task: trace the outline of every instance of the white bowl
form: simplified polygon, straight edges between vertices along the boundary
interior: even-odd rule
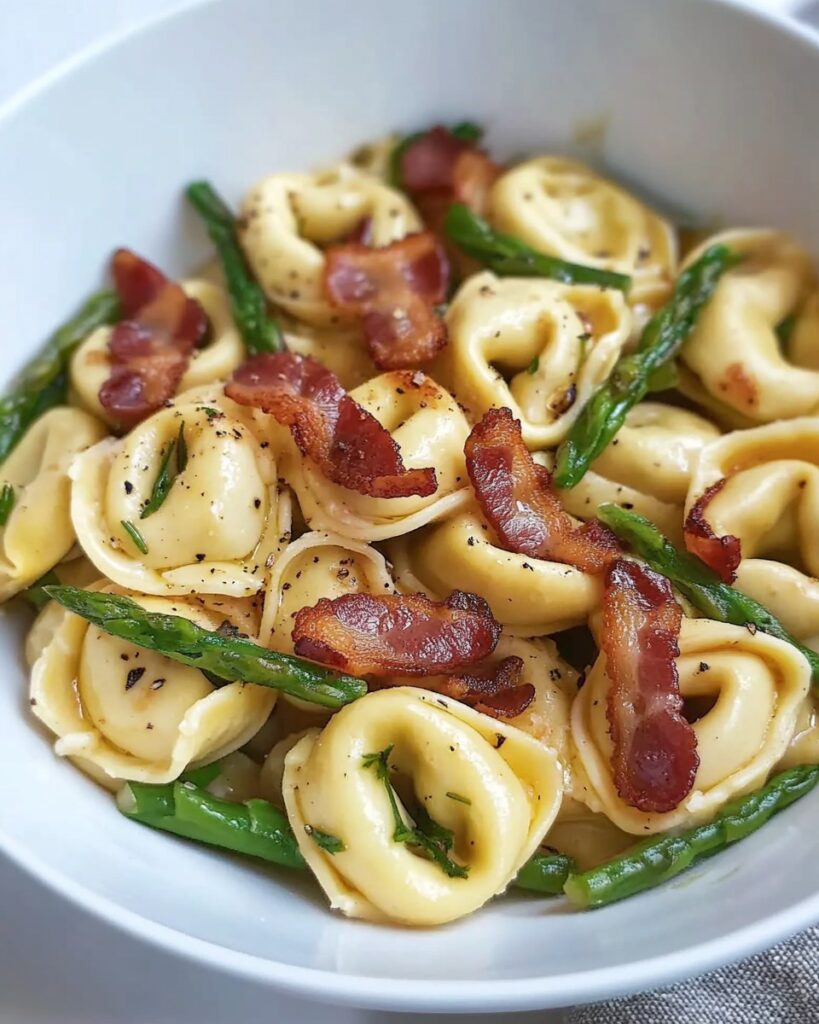
[[[819,248],[819,206],[815,194],[819,151],[815,106],[819,88],[819,47],[811,34],[735,7],[678,0],[413,0],[300,1],[238,0],[191,7],[73,62],[6,108],[0,117],[0,301],[9,372],[94,287],[114,245],[128,244],[171,271],[181,271],[207,255],[203,233],[183,207],[180,188],[192,177],[209,176],[233,200],[265,171],[303,168],[386,131],[471,116],[486,123],[496,153],[577,149],[572,136],[583,119],[606,117],[603,142],[592,156],[647,192],[702,220],[780,225]],[[0,694],[0,847],[35,875],[91,912],[160,945],[224,970],[330,1001],[396,1009],[482,1011],[565,1005],[647,988],[718,966],[819,920],[819,862],[814,847],[819,791],[790,809],[756,835],[656,891],[597,912],[572,914],[561,903],[512,896],[445,930],[414,931],[350,922],[331,915],[315,886],[138,827],[118,816],[109,797],[55,756],[27,712],[18,613],[10,613],[0,625],[6,670]]]

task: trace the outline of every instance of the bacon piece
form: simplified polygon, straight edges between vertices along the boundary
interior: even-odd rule
[[[394,675],[426,676],[449,672],[474,663],[490,654],[497,644],[501,629],[484,600],[474,594],[455,590],[445,602],[434,602],[422,594],[392,595],[347,594],[333,599],[323,598],[314,606],[301,609],[296,615],[292,634],[296,654],[352,674],[379,677]]]
[[[679,656],[678,638],[683,615],[666,578],[635,562],[617,559],[608,568],[603,605],[602,648],[606,656],[606,670],[610,680],[607,714],[613,746],[612,769],[617,792],[626,803],[646,813],[664,813],[675,809],[692,789],[699,761],[694,730],[684,717],[675,658]]]
[[[129,250],[119,248],[113,256],[112,271],[115,285],[122,307],[123,319],[114,327],[108,344],[111,370],[99,393],[100,403],[124,429],[131,427],[159,408],[174,395],[194,349],[205,337],[208,327],[207,317],[200,304],[187,296],[179,284],[168,280],[158,269]]]
[[[501,169],[477,147],[475,142],[459,139],[443,126],[436,126],[412,142],[402,154],[399,171],[401,183],[408,193],[422,206],[424,199],[429,197],[445,201],[446,205],[454,201],[466,203],[476,212],[482,212],[485,204],[486,193]]]
[[[523,713],[535,697],[535,687],[530,683],[520,684],[520,678],[523,667],[522,658],[509,656],[495,663],[473,671],[446,677],[440,687],[441,691],[485,714],[498,718],[513,718]]]
[[[334,374],[314,359],[288,352],[258,354],[239,366],[225,389],[227,396],[242,405],[255,407],[273,415],[280,423],[288,427],[300,452],[312,460],[330,481],[371,497],[388,498],[432,495],[438,487],[434,468],[406,469],[398,446],[390,434],[373,415],[362,408],[347,394]]]
[[[377,249],[355,242],[331,246],[325,252],[324,290],[329,302],[344,313],[360,317],[365,341],[375,365],[384,370],[414,367],[431,360],[447,342],[446,326],[433,307],[444,301],[448,288],[449,268],[445,254],[432,233],[423,231]]]
[[[716,535],[705,517],[705,510],[712,499],[721,492],[727,482],[726,478],[722,478],[707,488],[690,509],[684,524],[684,538],[687,549],[716,572],[724,582],[731,584],[736,578],[736,571],[741,560],[741,542],[735,535]]]
[[[508,408],[494,408],[489,410],[471,432],[465,444],[466,465],[480,507],[506,550],[528,555],[535,558],[565,563],[589,573],[600,573],[621,550],[614,534],[596,519],[577,527],[563,507],[551,484],[551,475],[546,468],[535,463],[523,442],[520,425]]]

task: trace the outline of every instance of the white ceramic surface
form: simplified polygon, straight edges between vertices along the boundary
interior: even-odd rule
[[[0,297],[10,372],[97,281],[111,247],[124,242],[179,272],[208,251],[179,199],[181,184],[195,175],[210,175],[232,199],[265,170],[303,167],[394,126],[406,128],[469,114],[487,122],[497,152],[571,148],[577,122],[606,115],[607,129],[596,159],[673,207],[708,220],[757,221],[795,228],[819,251],[819,209],[812,194],[819,148],[813,108],[819,89],[819,51],[810,35],[734,8],[697,0],[453,0],[415,3],[235,0],[188,9],[72,65],[0,112]],[[564,1005],[660,984],[744,955],[819,918],[819,865],[812,848],[819,793],[788,811],[763,832],[663,889],[590,915],[570,914],[560,905],[509,897],[467,921],[436,932],[409,932],[331,918],[314,889],[135,827],[116,815],[107,796],[53,757],[46,740],[27,719],[17,617],[11,614],[0,627],[6,670],[0,694],[0,847],[53,887],[124,928],[205,963],[330,1001],[395,1008],[475,1011]]]

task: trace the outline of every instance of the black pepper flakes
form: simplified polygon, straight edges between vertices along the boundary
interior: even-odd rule
[[[132,669],[128,672],[125,685],[125,690],[127,691],[137,684],[144,674],[146,670],[144,667],[139,667]]]

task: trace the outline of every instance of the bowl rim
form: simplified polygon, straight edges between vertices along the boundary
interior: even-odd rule
[[[319,1002],[364,1008],[425,1012],[485,1013],[555,1008],[612,999],[688,979],[770,947],[819,921],[819,891],[774,914],[694,947],[617,966],[574,971],[560,976],[478,980],[416,979],[408,986],[395,979],[345,973],[289,964],[229,948],[156,922],[81,884],[33,854],[6,830],[0,830],[0,853],[40,883],[90,915],[124,933],[214,971],[236,976]],[[172,9],[107,34],[58,63],[0,104],[0,126],[24,112],[28,104],[58,85],[65,76],[130,39],[151,32],[164,23],[189,15],[194,9],[218,6],[229,0],[181,0]],[[743,0],[693,0],[703,6],[723,5],[737,16],[757,21],[812,48],[819,61],[819,31],[778,11],[751,6]]]

